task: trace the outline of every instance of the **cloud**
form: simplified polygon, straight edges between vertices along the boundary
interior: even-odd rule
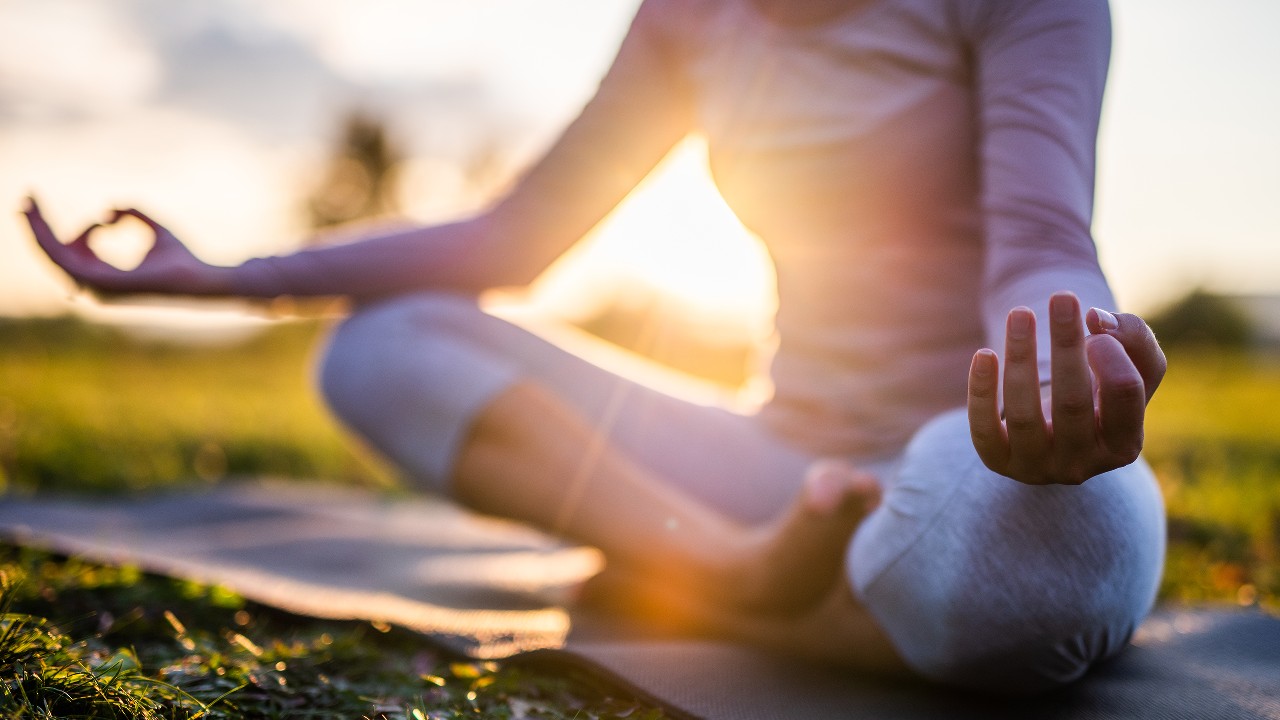
[[[496,114],[485,81],[476,75],[355,77],[321,51],[321,40],[301,22],[292,27],[256,4],[227,0],[180,4],[165,0],[12,0],[0,5],[0,26],[6,27],[6,43],[0,46],[0,127],[55,122],[90,122],[151,107],[174,109],[226,123],[257,142],[270,145],[313,143],[327,138],[337,123],[335,118],[354,108],[372,109],[388,116],[403,112],[419,121],[428,107],[447,124],[476,126],[479,117]]]
[[[138,32],[111,5],[90,0],[11,0],[0,4],[0,27],[5,28],[5,40],[0,45],[0,123],[73,121],[117,111],[137,103],[154,91],[161,76],[161,62]]]

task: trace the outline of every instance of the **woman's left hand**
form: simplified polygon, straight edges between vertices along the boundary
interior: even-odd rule
[[[23,213],[27,218],[33,236],[41,250],[80,286],[102,295],[126,295],[149,294],[207,296],[227,295],[231,293],[230,268],[212,266],[200,260],[166,228],[136,209],[121,209],[113,211],[104,223],[91,225],[72,241],[63,244],[47,223],[35,198],[28,197]],[[126,218],[134,218],[145,224],[153,233],[152,245],[138,266],[127,270],[118,268],[101,259],[90,246],[91,234],[103,224],[112,225]]]
[[[992,349],[982,349],[974,355],[969,373],[968,412],[973,444],[987,468],[1026,484],[1080,484],[1092,477],[1136,461],[1143,446],[1145,408],[1166,372],[1166,359],[1149,327],[1137,316],[1090,309],[1086,318],[1090,335],[1085,336],[1077,297],[1062,291],[1050,299],[1051,380],[1043,389],[1038,376],[1034,313],[1024,306],[1011,310],[1007,320],[1004,383],[1004,420],[1000,413],[998,393],[999,361]]]

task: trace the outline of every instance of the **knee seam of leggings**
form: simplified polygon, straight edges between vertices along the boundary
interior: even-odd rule
[[[869,609],[871,605],[866,602],[866,597],[877,583],[887,575],[928,533],[936,525],[946,509],[951,503],[960,488],[960,482],[952,484],[945,497],[922,526],[919,532],[877,570],[872,577],[864,583],[857,583],[854,577],[857,573],[856,569],[849,573],[854,592]],[[970,461],[970,467],[963,470],[970,470],[974,465],[981,464]],[[957,476],[963,476],[962,472],[956,472]]]

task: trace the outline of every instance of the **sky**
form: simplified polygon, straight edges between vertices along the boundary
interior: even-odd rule
[[[96,317],[131,317],[125,309],[100,310],[35,254],[16,211],[25,192],[36,191],[56,227],[70,233],[119,204],[138,205],[169,225],[205,259],[221,264],[295,248],[307,234],[303,205],[347,112],[357,110],[381,116],[409,157],[403,168],[401,206],[414,219],[434,222],[464,213],[482,203],[487,189],[468,182],[465,167],[497,153],[508,173],[536,156],[589,97],[627,27],[638,0],[267,0],[0,0],[0,200],[15,210],[0,222],[0,315],[74,310]],[[1280,4],[1270,0],[1113,0],[1115,40],[1100,146],[1095,233],[1104,265],[1123,307],[1147,312],[1198,285],[1227,292],[1280,292],[1280,42]],[[641,283],[661,288],[722,327],[729,316],[750,332],[761,332],[771,307],[769,265],[757,242],[743,231],[710,185],[696,141],[680,149],[593,238],[539,284],[534,299],[556,313],[578,313],[610,289]],[[141,235],[121,229],[102,237],[103,252],[122,265],[135,260],[144,246]]]

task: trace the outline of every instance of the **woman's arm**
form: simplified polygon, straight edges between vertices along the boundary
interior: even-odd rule
[[[1110,51],[1111,34],[1107,0],[1015,0],[975,4],[985,16],[974,18],[972,45],[980,129],[981,198],[986,248],[983,284],[983,314],[991,347],[1003,347],[1006,315],[1014,306],[1030,307],[1040,319],[1047,316],[1049,296],[1056,290],[1071,290],[1084,305],[1114,310],[1115,302],[1099,266],[1091,232],[1098,125]],[[1046,379],[1050,371],[1048,326],[1039,328],[1040,370]]]
[[[169,252],[169,263],[144,261],[135,272],[114,271],[91,254],[87,232],[60,251],[34,205],[28,214],[41,247],[78,282],[109,292],[134,292],[271,297],[279,295],[318,295],[381,296],[428,288],[473,292],[496,286],[527,283],[604,217],[691,128],[691,97],[669,29],[680,25],[680,5],[662,0],[650,0],[641,7],[597,93],[557,141],[507,195],[483,213],[463,221],[364,238],[348,244],[313,248],[282,256],[253,259],[235,268],[218,268],[201,263],[188,253]],[[181,246],[165,231],[164,244]],[[163,229],[155,225],[158,243]]]
[[[983,312],[990,347],[1004,348],[1005,372],[1001,385],[998,358],[988,349],[975,354],[970,373],[970,422],[977,450],[990,469],[1027,483],[1077,483],[1135,460],[1142,446],[1145,405],[1164,374],[1164,357],[1145,323],[1133,315],[1111,316],[1115,302],[1099,266],[1091,232],[1097,130],[1110,50],[1110,18],[1105,0],[1024,0],[966,5],[980,118],[980,152],[985,240]],[[1087,315],[1091,336],[1085,339],[1081,308],[1096,308]]]

